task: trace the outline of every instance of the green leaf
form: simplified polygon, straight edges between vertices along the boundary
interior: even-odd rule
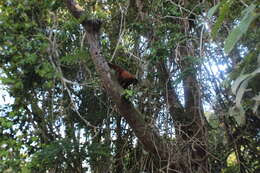
[[[123,96],[124,94],[125,98],[129,98],[133,96],[134,95],[134,91],[133,90],[125,89],[123,93]]]
[[[245,75],[239,76],[235,81],[231,88],[233,94],[236,94],[239,87],[242,82],[247,79],[250,75],[251,74],[247,74]]]
[[[247,86],[250,80],[256,76],[256,75],[260,73],[260,67],[256,69],[256,70],[249,74],[238,77],[237,79],[232,86],[232,91],[235,95],[236,93],[236,105],[239,109],[241,106],[241,102],[243,95],[247,88]]]
[[[244,16],[239,25],[233,29],[226,39],[225,41],[224,50],[226,54],[230,53],[232,49],[233,49],[235,45],[242,36],[243,34],[247,32],[248,28],[251,23],[258,15],[254,13],[255,7],[254,3],[249,6],[241,13],[245,15]]]
[[[35,53],[30,53],[32,54],[27,53],[26,56],[25,62],[29,64],[34,64],[37,60],[38,57],[37,56]]]
[[[242,98],[247,88],[248,84],[248,83],[251,78],[250,77],[248,78],[242,82],[236,94],[236,100],[235,98],[236,106],[237,107],[240,109],[243,109],[241,103]]]
[[[220,2],[219,13],[219,17],[218,17],[216,22],[212,29],[212,37],[215,38],[219,29],[221,28],[222,24],[224,21],[226,16],[229,12],[231,6],[234,0],[224,0]]]
[[[229,111],[230,116],[234,117],[234,118],[237,123],[237,124],[241,126],[245,124],[245,113],[243,109],[238,108],[235,106],[234,106],[230,108]]]
[[[236,96],[235,101],[236,105],[229,110],[230,115],[234,117],[236,121],[239,125],[243,125],[245,122],[245,111],[241,103],[244,93],[246,92],[249,81],[259,74],[260,72],[260,67],[256,69],[256,70],[249,74],[243,75],[237,78],[233,85],[232,86],[232,91]],[[253,112],[256,113],[258,109],[260,103],[259,99],[260,101],[259,95],[253,98],[254,101],[255,99],[255,104],[253,108]]]
[[[211,18],[216,11],[220,5],[220,3],[218,3],[218,4],[209,9],[207,16],[209,18]]]

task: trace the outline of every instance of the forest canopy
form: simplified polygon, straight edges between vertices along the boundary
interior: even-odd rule
[[[254,0],[142,0],[43,0],[0,0],[0,172],[9,173],[142,173],[254,173],[260,172],[260,51],[260,1]]]

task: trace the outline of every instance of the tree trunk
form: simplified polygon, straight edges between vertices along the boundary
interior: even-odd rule
[[[178,126],[177,123],[181,123],[179,127],[181,127],[179,132],[181,137],[177,141],[179,148],[175,147],[164,138],[160,136],[153,126],[145,122],[144,117],[123,95],[122,89],[116,81],[115,81],[110,73],[107,63],[101,54],[99,41],[101,22],[98,20],[89,20],[85,19],[82,23],[87,32],[86,35],[86,40],[89,45],[90,54],[99,75],[100,75],[101,81],[106,91],[110,96],[112,100],[116,105],[120,113],[126,120],[143,146],[145,150],[151,153],[158,168],[169,173],[178,172],[179,170],[184,173],[193,172],[207,172],[208,168],[207,166],[206,147],[206,135],[204,122],[202,118],[203,114],[199,89],[195,74],[191,73],[183,79],[185,98],[185,108],[180,107],[177,109],[172,110],[171,114],[176,123],[177,131]],[[66,0],[66,4],[71,13],[74,17],[79,18],[83,12],[82,8],[78,7],[73,0]],[[181,64],[182,69],[192,67],[192,64],[186,64]],[[171,95],[172,102],[177,99],[173,97],[175,94],[172,89]],[[171,103],[173,107],[180,106],[180,104]],[[183,56],[188,55],[187,51],[182,54]],[[175,111],[178,111],[178,115],[174,115]],[[179,154],[181,160],[175,155]],[[190,158],[189,162],[186,161]]]

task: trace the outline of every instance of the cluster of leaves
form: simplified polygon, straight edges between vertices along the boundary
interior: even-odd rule
[[[251,23],[259,17],[260,13],[258,12],[257,11],[256,4],[252,3],[241,12],[242,19],[239,21],[233,21],[236,25],[228,35],[228,36],[225,40],[225,44],[224,49],[225,53],[229,54],[231,52],[235,45],[245,33],[247,33],[249,27]],[[227,17],[226,16],[231,14],[230,10],[232,10],[231,8],[232,6],[236,6],[235,1],[231,0],[225,0],[220,2],[209,10],[208,13],[207,17],[211,18],[215,12],[219,9],[219,15],[216,21],[212,30],[212,36],[215,38],[219,29],[220,29]]]
[[[226,112],[227,115],[225,120],[222,119],[223,126],[222,126],[228,136],[226,140],[235,151],[227,154],[233,158],[233,162],[228,164],[226,169],[222,170],[225,172],[247,171],[252,172],[260,168],[253,163],[254,158],[259,158],[259,154],[257,154],[257,148],[256,146],[259,141],[259,136],[256,132],[260,129],[255,125],[259,123],[259,97],[260,89],[259,76],[260,78],[259,69],[260,66],[259,61],[259,36],[259,29],[254,28],[259,21],[259,2],[253,1],[236,1],[228,0],[226,1],[222,1],[208,11],[208,16],[210,19],[219,8],[219,15],[217,18],[212,30],[212,34],[214,37],[219,36],[217,42],[222,39],[225,40],[223,48],[225,53],[231,58],[236,59],[232,64],[233,70],[230,76],[230,84],[232,93],[235,95],[234,99],[231,99],[233,104],[228,105],[231,108],[222,108],[226,111],[221,110],[219,116],[223,118],[222,112]],[[224,26],[230,28],[223,38],[221,35],[225,32]],[[243,160],[243,163],[236,163],[237,160]],[[236,142],[228,141],[230,140],[237,140]],[[226,160],[232,160],[229,156]],[[250,167],[251,168],[246,168],[245,164]],[[251,159],[251,163],[246,161]]]
[[[233,116],[239,125],[244,125],[246,121],[245,114],[245,110],[242,105],[242,99],[245,93],[250,90],[253,95],[250,99],[251,99],[251,103],[245,104],[249,110],[251,109],[256,116],[258,114],[259,100],[259,91],[260,91],[258,87],[251,87],[254,86],[258,86],[257,82],[252,82],[259,77],[259,66],[260,68],[259,59],[259,49],[256,44],[256,49],[250,49],[247,56],[245,58],[242,69],[240,64],[240,74],[237,78],[232,85],[232,91],[234,95],[236,95],[235,103],[236,105],[232,107],[229,111],[231,116]],[[257,20],[260,14],[257,10],[255,3],[251,3],[249,6],[245,7],[241,13],[241,20],[237,21],[238,20],[234,20],[235,26],[230,32],[225,40],[224,50],[228,55],[242,37],[243,35],[248,34],[252,31],[252,26],[250,29],[249,26],[254,22],[258,22]],[[210,18],[219,7],[219,15],[212,31],[213,35],[217,35],[217,31],[221,26],[226,18],[224,17],[231,14],[230,10],[232,6],[236,6],[232,0],[231,1],[227,0],[228,1],[222,1],[215,6],[209,11],[208,15]],[[251,66],[249,71],[250,73],[246,72],[244,66],[248,67],[250,65],[246,63],[247,59],[251,59],[255,63],[250,63]],[[247,87],[250,83],[252,84],[250,88]],[[253,107],[252,109],[249,107]],[[254,105],[251,104],[254,103]]]

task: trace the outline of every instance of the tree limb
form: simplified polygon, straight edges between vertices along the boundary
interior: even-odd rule
[[[133,105],[132,103],[122,96],[123,90],[118,83],[114,81],[109,68],[107,62],[100,52],[101,52],[100,43],[99,45],[101,21],[99,20],[93,20],[83,19],[82,24],[86,30],[86,40],[89,45],[90,54],[93,61],[95,65],[97,71],[101,79],[103,85],[106,91],[110,96],[116,105],[120,113],[127,121],[131,127],[134,131],[136,136],[140,140],[144,147],[147,151],[152,153],[157,156],[161,159],[167,158],[168,153],[166,148],[166,141],[161,138],[156,130],[145,122],[144,117]],[[65,0],[66,5],[70,12],[75,18],[79,19],[83,13],[83,9],[72,0]]]

